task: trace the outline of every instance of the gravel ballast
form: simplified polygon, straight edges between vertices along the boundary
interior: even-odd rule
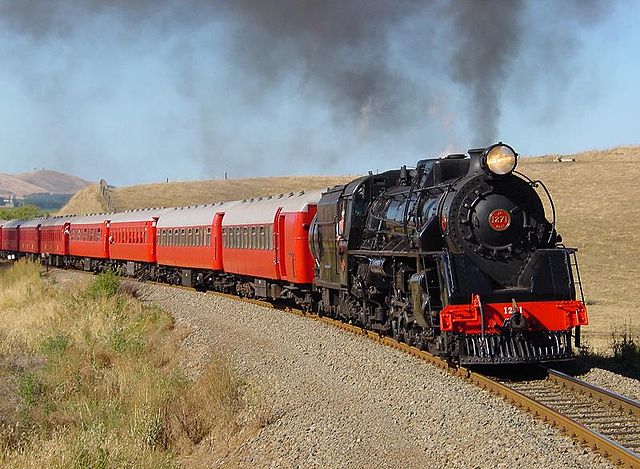
[[[597,386],[605,388],[635,400],[640,400],[640,381],[633,378],[623,376],[601,368],[593,368],[586,373],[578,377]]]
[[[145,285],[143,299],[156,303],[173,314],[178,324],[193,331],[184,341],[185,367],[195,377],[213,355],[226,356],[239,376],[258,387],[275,419],[247,440],[233,458],[241,467],[347,467],[351,468],[498,467],[583,467],[615,467],[602,457],[573,442],[570,438],[492,395],[413,357],[312,320],[256,305],[240,302],[217,296],[157,285]]]

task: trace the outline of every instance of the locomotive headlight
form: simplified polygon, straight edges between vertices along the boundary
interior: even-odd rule
[[[501,176],[511,173],[515,168],[517,164],[517,154],[511,147],[502,143],[499,143],[487,149],[484,158],[486,166],[493,174]]]

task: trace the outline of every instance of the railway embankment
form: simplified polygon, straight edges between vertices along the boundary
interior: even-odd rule
[[[135,298],[135,289],[121,286],[118,277],[106,274],[94,277],[75,274],[46,274],[40,266],[22,261],[10,267],[5,262],[0,270],[0,467],[15,468],[127,467],[146,468],[201,467],[201,457],[221,459],[249,434],[259,429],[263,419],[257,397],[249,399],[253,392],[250,384],[239,379],[222,360],[212,354],[194,379],[189,379],[179,363],[183,339],[191,333],[184,324],[177,325],[172,316],[156,306],[144,304]]]

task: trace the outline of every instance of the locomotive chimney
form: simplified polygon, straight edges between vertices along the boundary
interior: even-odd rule
[[[406,165],[403,165],[400,170],[399,183],[400,185],[405,186],[409,185],[409,175],[407,170]]]

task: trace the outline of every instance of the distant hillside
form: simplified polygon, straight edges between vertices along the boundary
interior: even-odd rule
[[[79,177],[55,171],[45,170],[12,175],[0,173],[0,195],[8,195],[13,194],[19,197],[31,194],[41,193],[60,194],[73,194],[91,184],[91,183]]]
[[[221,201],[225,201],[285,193],[293,191],[322,189],[353,180],[354,176],[292,176],[290,177],[253,178],[243,179],[161,183],[133,186],[112,189],[111,194],[117,210],[122,210],[164,206],[165,207],[193,205]],[[90,186],[74,196],[65,207],[60,210],[60,214],[73,214],[94,213],[105,209],[105,202],[101,200],[99,191],[97,186]]]
[[[0,173],[0,196],[8,196],[14,194],[20,196],[27,194],[46,192],[41,187],[29,183],[11,175]]]
[[[18,174],[16,177],[28,183],[41,187],[47,192],[55,194],[70,194],[75,193],[91,184],[90,182],[76,176],[51,170],[40,170],[40,171]]]

